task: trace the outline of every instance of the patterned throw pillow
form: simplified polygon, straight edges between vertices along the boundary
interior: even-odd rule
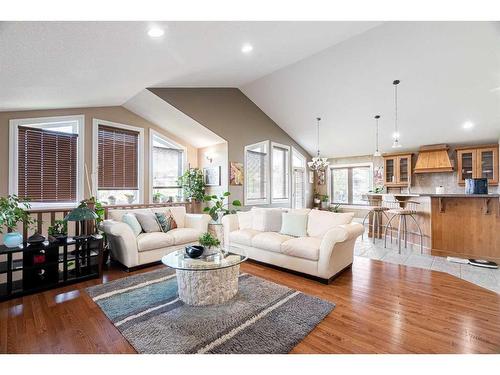
[[[159,212],[155,212],[155,215],[158,223],[162,231],[166,233],[167,232],[173,229],[177,228],[177,224],[170,211],[166,216],[165,213]]]

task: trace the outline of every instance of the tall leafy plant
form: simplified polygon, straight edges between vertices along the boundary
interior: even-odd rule
[[[178,180],[179,185],[182,187],[185,198],[194,200],[200,202],[204,199],[205,193],[205,184],[204,180],[203,173],[200,169],[196,168],[192,168],[187,170]]]
[[[218,221],[222,216],[233,213],[237,213],[235,208],[230,208],[231,204],[234,207],[241,207],[242,205],[239,200],[234,200],[230,203],[225,201],[230,196],[230,192],[225,192],[219,197],[216,195],[207,195],[204,197],[204,201],[211,205],[204,208],[204,212],[206,212],[211,216],[214,221]]]
[[[0,197],[0,233],[3,233],[3,228],[4,226],[13,231],[15,231],[18,223],[22,222],[28,225],[32,225],[36,222],[29,214],[26,210],[31,208],[30,203],[20,200],[17,195],[9,195],[6,197]]]

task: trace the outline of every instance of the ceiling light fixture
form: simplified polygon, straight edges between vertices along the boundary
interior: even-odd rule
[[[327,168],[329,164],[329,163],[326,158],[324,158],[320,157],[319,143],[320,139],[319,130],[321,118],[317,116],[316,121],[317,119],[317,156],[312,158],[312,161],[308,163],[309,168],[314,171],[321,171]]]
[[[250,53],[253,49],[253,46],[251,44],[247,43],[246,43],[242,46],[241,51],[241,52],[246,54]]]
[[[474,123],[470,121],[466,121],[462,126],[464,130],[465,129],[468,130],[473,128],[475,125]]]
[[[379,150],[379,119],[381,116],[379,115],[375,115],[377,116],[374,116],[376,123],[376,149],[374,154],[372,155],[375,157],[380,157],[381,155],[381,154]]]
[[[158,38],[164,35],[164,30],[158,27],[151,27],[148,31],[148,35],[153,38]]]
[[[400,135],[398,127],[398,104],[397,87],[400,82],[399,80],[394,80],[393,82],[395,93],[395,97],[394,95],[395,101],[395,130],[393,134],[394,141],[392,147],[393,148],[399,148],[402,146],[399,142]]]

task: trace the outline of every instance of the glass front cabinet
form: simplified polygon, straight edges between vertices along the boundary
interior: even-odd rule
[[[465,184],[465,179],[472,178],[487,178],[489,185],[498,185],[499,179],[499,165],[498,146],[494,145],[488,146],[480,146],[457,148],[458,182],[461,186]]]
[[[411,185],[412,163],[412,154],[385,154],[384,157],[384,185],[387,187],[406,187]]]

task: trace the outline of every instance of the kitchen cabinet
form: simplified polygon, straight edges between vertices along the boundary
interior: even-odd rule
[[[397,154],[384,154],[384,185],[387,187],[407,187],[411,185],[412,163],[412,154],[404,153],[399,153]]]
[[[458,182],[460,185],[464,185],[467,178],[488,178],[488,185],[498,185],[499,181],[499,168],[498,145],[486,145],[484,146],[475,146],[461,147],[456,149],[458,172]]]

